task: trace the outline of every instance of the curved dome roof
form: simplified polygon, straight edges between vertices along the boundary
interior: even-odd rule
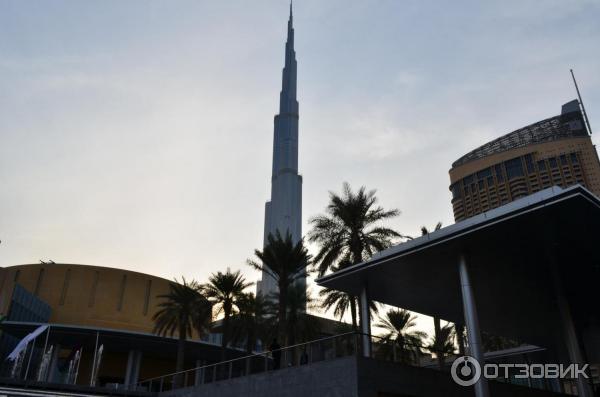
[[[461,157],[452,164],[453,168],[467,163],[471,161],[479,159],[509,150],[534,144],[574,137],[584,137],[589,135],[585,127],[582,114],[578,107],[573,110],[573,101],[563,105],[563,114],[540,121],[517,130],[503,136],[487,143],[477,148]]]

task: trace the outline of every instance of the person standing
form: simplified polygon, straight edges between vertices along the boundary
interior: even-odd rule
[[[271,352],[273,360],[273,369],[278,369],[280,368],[281,360],[281,347],[278,343],[276,339],[274,338],[269,348]]]

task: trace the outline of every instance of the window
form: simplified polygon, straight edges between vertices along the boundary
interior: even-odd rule
[[[570,156],[571,162],[574,164],[578,164],[578,160],[577,155],[576,153],[571,153]]]
[[[464,184],[467,185],[471,184],[473,182],[473,178],[474,176],[472,175],[468,175],[470,176],[465,177],[463,181]]]
[[[538,167],[539,171],[545,171],[546,169],[546,164],[544,160],[541,160],[537,162]]]
[[[504,176],[502,170],[502,166],[499,164],[495,166],[496,176],[497,179],[499,183],[504,181]]]
[[[547,160],[549,160],[549,164],[551,168],[557,168],[557,159],[554,157],[552,157]]]
[[[532,156],[531,154],[527,154],[526,156],[525,154],[525,160],[527,168],[527,172],[530,174],[534,172],[535,170],[535,169]]]
[[[482,180],[481,179],[478,183],[479,190],[482,191],[484,188],[484,181]]]
[[[560,156],[560,161],[561,165],[566,166],[564,165],[568,165],[568,164],[567,160],[566,155],[564,155],[564,154]]]
[[[494,185],[493,177],[489,176],[487,179],[488,188],[490,186],[492,186]]]
[[[514,178],[520,177],[524,175],[521,159],[520,158],[516,158],[516,159],[509,160],[505,162],[504,163],[506,170],[507,178],[510,180]]]
[[[480,180],[482,180],[489,176],[491,176],[491,168],[487,168],[478,172],[477,173],[477,178]]]
[[[450,190],[452,193],[452,198],[455,199],[459,198],[461,196],[460,191],[460,185],[457,181],[457,183],[455,183],[450,186]]]

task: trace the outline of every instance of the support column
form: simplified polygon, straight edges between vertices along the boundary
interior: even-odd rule
[[[367,286],[363,284],[360,295],[360,320],[362,335],[362,339],[363,357],[371,357],[371,331],[369,311],[369,303],[368,299]]]
[[[467,337],[469,349],[469,354],[475,358],[483,368],[485,364],[480,331],[478,318],[472,286],[469,275],[467,263],[465,255],[461,254],[459,258],[459,270],[465,322],[467,330]],[[490,397],[488,382],[486,378],[481,376],[474,386],[476,397]]]
[[[132,389],[137,384],[139,377],[139,372],[140,370],[142,353],[140,351],[132,350],[129,351],[125,377],[125,384],[128,389]]]
[[[560,315],[562,330],[565,338],[565,342],[569,357],[570,363],[582,365],[584,364],[583,356],[580,347],[570,308],[564,292],[562,281],[560,277],[557,264],[555,258],[550,258],[551,262],[556,298],[557,307]],[[588,380],[580,376],[576,381],[579,396],[586,397],[592,397],[594,395]]]

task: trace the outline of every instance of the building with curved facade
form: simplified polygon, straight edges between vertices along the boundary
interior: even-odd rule
[[[574,100],[562,106],[561,114],[535,123],[517,130],[485,144],[466,154],[454,162],[449,172],[451,184],[452,203],[455,220],[459,221],[503,205],[507,203],[552,186],[567,187],[578,183],[600,197],[600,163],[597,152],[583,118],[578,101]]]
[[[0,314],[5,318],[1,323],[0,340],[0,378],[11,378],[20,381],[38,381],[56,384],[103,387],[114,389],[133,389],[138,381],[174,372],[176,367],[177,337],[162,337],[153,333],[154,323],[152,318],[162,300],[159,296],[168,293],[171,280],[137,272],[114,268],[74,264],[40,263],[0,268]],[[186,343],[185,368],[194,368],[204,363],[216,362],[221,360],[221,348],[194,334]],[[48,326],[46,330],[29,343],[17,368],[5,358],[22,339],[40,326]],[[49,362],[43,371],[44,354]],[[79,361],[74,357],[79,351]],[[241,352],[231,351],[234,356]]]
[[[159,300],[156,296],[168,293],[170,281],[159,277],[121,269],[83,265],[47,263],[13,266],[0,270],[0,311],[11,317],[9,311],[15,311],[20,309],[18,305],[10,306],[14,288],[19,285],[49,306],[50,310],[49,322],[60,324],[71,324],[92,327],[98,327],[151,333],[154,325],[152,318]]]

